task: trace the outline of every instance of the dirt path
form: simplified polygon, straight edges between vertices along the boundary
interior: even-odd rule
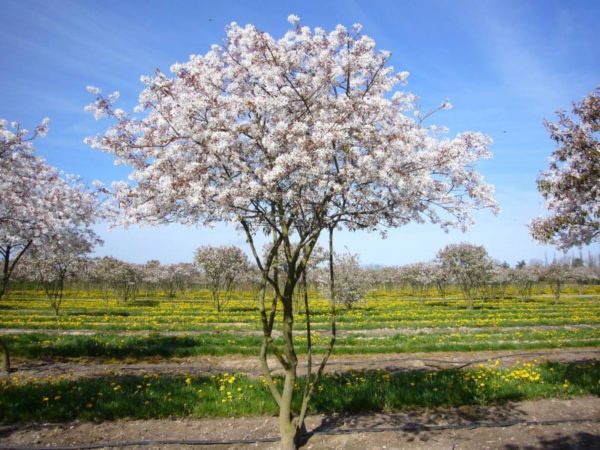
[[[237,373],[244,373],[250,376],[258,376],[262,373],[257,357],[228,356],[224,357],[202,356],[198,357],[161,359],[163,358],[110,361],[93,358],[38,360],[14,359],[12,375],[23,379],[59,377],[70,379],[116,375],[128,375],[161,374],[179,375],[186,374],[198,376],[224,372]],[[453,352],[357,355],[347,355],[333,356],[329,361],[325,371],[332,372],[339,372],[351,370],[374,370],[379,369],[391,371],[422,369],[434,370],[448,368],[458,368],[498,359],[503,367],[509,367],[518,362],[531,361],[541,362],[546,361],[571,362],[596,359],[600,359],[600,348],[580,348],[576,349],[555,349],[507,351]],[[300,368],[301,374],[306,366],[305,359],[300,357]],[[271,367],[277,368],[276,362],[272,361]]]
[[[600,449],[600,399],[593,397],[582,397],[568,400],[545,399],[485,407],[473,407],[422,409],[396,413],[347,416],[313,416],[308,419],[308,430],[314,433],[302,448],[313,450],[338,449],[352,450],[387,449],[460,449],[469,450],[492,449]],[[45,448],[72,446],[78,448],[91,444],[143,441],[151,445],[135,445],[124,447],[128,449],[248,449],[272,450],[277,448],[277,419],[273,417],[254,417],[250,418],[120,421],[93,423],[42,424],[8,428],[0,431],[0,437],[3,448]],[[199,441],[228,441],[224,444],[201,445]],[[197,441],[195,446],[185,444],[192,440]],[[255,442],[258,438],[270,442]],[[245,442],[233,444],[236,439]]]

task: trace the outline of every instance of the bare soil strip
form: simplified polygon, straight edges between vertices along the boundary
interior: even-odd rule
[[[497,332],[510,331],[541,331],[587,329],[600,329],[600,324],[574,324],[572,325],[546,325],[499,327],[441,327],[419,328],[385,328],[350,330],[337,329],[338,336],[351,335],[378,336],[391,336],[399,334],[411,335],[422,334],[448,334],[452,333],[465,334],[493,331]],[[228,330],[227,326],[237,327],[246,326],[251,327],[251,324],[236,324],[216,323],[211,325],[221,329],[207,330],[173,331],[131,330],[118,330],[86,329],[69,330],[49,329],[32,329],[10,328],[0,329],[0,335],[11,334],[25,334],[40,333],[54,335],[87,335],[105,334],[129,336],[130,335],[139,335],[144,336],[157,333],[162,335],[171,336],[199,335],[208,334],[237,334],[262,335],[262,331],[249,329],[242,330],[238,329]],[[305,335],[305,330],[297,330],[296,334]],[[328,330],[317,330],[327,334]],[[278,331],[274,331],[274,335],[278,335]]]
[[[581,397],[568,400],[548,399],[510,403],[485,407],[475,406],[452,408],[421,409],[401,412],[362,415],[322,416],[309,416],[307,427],[313,434],[302,448],[315,450],[336,449],[358,450],[371,449],[462,449],[468,450],[493,449],[598,449],[600,441],[600,400],[595,397]],[[0,431],[0,438],[4,449],[19,446],[51,448],[57,446],[79,446],[91,444],[143,441],[155,441],[154,445],[136,445],[124,447],[128,449],[234,449],[238,450],[251,448],[265,450],[278,448],[277,442],[250,442],[258,439],[277,438],[277,417],[252,417],[248,418],[161,420],[125,420],[97,423],[38,424],[8,427]],[[185,445],[192,440],[201,441],[222,441],[245,440],[244,444],[230,444],[198,446]]]
[[[77,379],[85,377],[98,377],[119,375],[128,376],[149,374],[199,376],[226,372],[233,373],[243,373],[255,378],[262,374],[258,357],[232,355],[224,357],[204,356],[181,358],[157,358],[122,360],[105,360],[97,358],[57,359],[45,361],[14,358],[12,375],[21,378],[42,378],[61,377],[67,379]],[[342,372],[352,370],[378,370],[396,371],[426,369],[433,370],[466,367],[498,360],[503,367],[510,367],[520,362],[539,362],[547,361],[570,362],[600,359],[600,348],[591,348],[508,351],[448,352],[359,355],[343,355],[331,357],[326,368],[327,372]],[[300,372],[306,365],[306,358],[300,357]],[[273,359],[271,366],[275,369],[278,365]]]

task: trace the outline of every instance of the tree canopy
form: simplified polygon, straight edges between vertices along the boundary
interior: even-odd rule
[[[545,122],[546,127],[557,146],[550,158],[549,168],[540,174],[537,183],[539,189],[546,201],[546,208],[550,211],[548,216],[534,219],[530,225],[530,229],[534,238],[541,242],[554,244],[565,250],[575,246],[587,245],[600,239],[600,143],[598,137],[600,130],[600,86],[581,101],[573,105],[571,117],[564,111],[558,112],[558,122]]]

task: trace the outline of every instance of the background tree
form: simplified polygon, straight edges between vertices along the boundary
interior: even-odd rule
[[[86,257],[92,251],[94,246],[101,242],[91,230],[85,233],[75,228],[67,228],[47,241],[39,243],[32,249],[29,260],[36,278],[43,288],[57,317],[62,304],[65,280],[75,277],[84,264]]]
[[[196,250],[194,258],[195,263],[202,271],[206,279],[211,295],[212,300],[216,310],[220,313],[226,305],[231,299],[231,295],[234,283],[248,269],[249,263],[248,258],[242,250],[234,246],[203,246]]]
[[[495,261],[492,264],[486,284],[487,294],[488,298],[492,299],[501,298],[505,298],[507,288],[514,280],[514,272],[506,262],[502,263]]]
[[[577,287],[579,295],[584,295],[586,285],[591,284],[597,281],[595,271],[591,268],[584,265],[580,265],[574,266],[572,264],[570,271],[571,275],[571,279],[577,283]]]
[[[467,303],[468,309],[473,309],[475,296],[476,297],[479,291],[485,284],[489,278],[493,263],[486,250],[483,246],[479,246],[467,243],[462,243],[458,244],[449,244],[437,254],[437,261],[450,276],[455,283],[459,286]]]
[[[114,287],[119,277],[119,269],[122,263],[114,257],[103,257],[101,258],[94,258],[92,261],[91,268],[89,274],[90,277],[93,282],[100,291],[103,299],[107,304],[114,292]]]
[[[334,256],[334,274],[335,280],[334,297],[336,302],[343,305],[349,310],[358,303],[364,301],[365,296],[369,289],[369,285],[365,278],[365,274],[360,265],[358,255],[350,253],[343,254]],[[325,289],[329,290],[329,274],[321,273],[321,284]],[[330,291],[325,294],[330,296]]]
[[[135,300],[138,294],[140,284],[142,280],[142,275],[139,266],[125,261],[116,260],[117,264],[113,271],[112,288],[113,294],[117,299],[117,303],[121,301],[126,304],[128,301]]]
[[[446,297],[446,292],[449,285],[451,281],[451,277],[444,268],[441,264],[433,263],[431,269],[434,283],[439,294],[444,301]]]
[[[265,379],[278,406],[282,449],[295,448],[303,427],[308,404],[335,342],[335,302],[331,302],[331,342],[315,374],[309,364],[299,412],[291,409],[296,386],[298,360],[295,347],[293,295],[322,232],[328,234],[331,275],[333,238],[335,228],[376,230],[429,220],[444,227],[470,225],[470,208],[495,207],[491,189],[473,167],[478,159],[489,157],[490,138],[470,131],[449,139],[421,122],[427,115],[416,110],[414,96],[396,88],[407,80],[408,72],[397,73],[389,65],[390,52],[376,51],[374,40],[360,34],[360,25],[349,30],[339,25],[331,33],[299,25],[297,16],[288,17],[293,26],[280,40],[249,25],[242,27],[233,22],[228,28],[224,45],[213,45],[207,54],[192,56],[188,62],[171,66],[171,78],[159,71],[152,77],[145,77],[137,112],[144,117],[134,117],[112,105],[118,95],[103,96],[98,88],[88,89],[97,99],[88,109],[98,118],[108,115],[117,122],[104,135],[87,140],[91,145],[114,154],[117,160],[132,167],[134,183],[116,183],[113,187],[122,211],[120,222],[158,224],[174,221],[205,224],[232,220],[245,235],[263,279],[258,305],[264,334],[260,355]],[[274,385],[266,357],[272,352],[285,373],[282,385]],[[273,244],[265,258],[257,247],[256,238],[261,232],[268,234]],[[287,271],[284,279],[278,280],[278,267],[273,265],[280,247],[284,249]],[[279,314],[284,347],[276,346],[271,332]],[[268,303],[264,294],[268,284],[275,293]],[[446,101],[438,109],[450,108]]]
[[[57,170],[35,155],[33,141],[37,137],[44,137],[48,128],[48,118],[44,120],[31,134],[16,122],[9,124],[4,120],[0,120],[0,256],[2,260],[2,274],[0,280],[0,299],[7,294],[12,273],[24,254],[32,247],[44,240],[48,242],[56,238],[64,228],[73,227],[88,231],[90,226],[98,215],[97,197],[92,193],[75,177],[64,176]],[[4,342],[0,337],[0,350],[2,350],[2,369],[6,372],[10,371],[8,350]]]
[[[422,304],[430,288],[435,283],[433,267],[427,263],[414,263],[402,267],[401,270],[403,281],[410,286],[413,297],[417,298],[421,304]]]
[[[527,265],[523,260],[522,263],[517,264],[517,266],[513,271],[513,280],[518,294],[521,298],[523,300],[532,296],[534,286],[541,281],[541,273],[543,266],[535,264],[531,264]]]
[[[600,86],[580,102],[573,105],[573,118],[561,110],[558,114],[559,119],[557,123],[547,121],[545,125],[557,146],[550,159],[550,167],[539,175],[538,188],[546,200],[546,207],[550,212],[550,216],[534,219],[530,225],[530,229],[534,238],[541,242],[554,244],[565,250],[574,246],[586,245],[598,240],[600,236],[600,144],[597,136],[600,131]]]
[[[141,283],[143,283],[145,289],[146,295],[155,296],[164,284],[162,282],[166,275],[165,272],[165,267],[157,260],[150,260],[138,267],[138,270]]]
[[[198,278],[199,273],[196,267],[190,263],[177,263],[175,264],[165,265],[161,275],[161,283],[163,283],[167,297],[171,299],[175,298],[178,292],[183,294]]]
[[[555,301],[553,302],[557,305],[560,300],[562,289],[565,283],[572,278],[571,270],[568,264],[563,261],[553,261],[551,264],[541,270],[541,279],[547,283],[554,295]]]

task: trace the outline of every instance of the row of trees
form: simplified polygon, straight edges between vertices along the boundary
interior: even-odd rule
[[[260,285],[260,273],[240,248],[233,246],[203,246],[196,251],[194,263],[162,264],[154,259],[144,264],[129,263],[111,257],[95,258],[83,257],[79,248],[65,247],[50,258],[40,257],[34,250],[22,260],[14,274],[15,282],[34,283],[45,291],[55,312],[59,314],[65,282],[70,281],[72,286],[87,290],[97,290],[105,301],[113,298],[124,303],[139,296],[173,298],[192,289],[209,289],[216,312],[221,312],[232,298],[232,290],[248,290],[257,292]],[[409,289],[412,296],[422,301],[434,292],[444,299],[450,289],[459,290],[467,301],[468,306],[472,308],[474,299],[490,299],[503,297],[510,286],[512,293],[524,298],[530,297],[535,287],[547,283],[559,300],[562,286],[567,282],[576,284],[582,294],[585,285],[600,283],[600,267],[595,265],[592,258],[586,265],[581,258],[565,259],[545,265],[538,261],[527,263],[521,261],[514,267],[493,260],[482,246],[463,243],[449,245],[440,251],[434,261],[393,267],[361,267],[357,254],[334,254],[334,270],[336,279],[335,296],[337,303],[350,309],[371,291],[395,289]],[[329,296],[327,259],[323,248],[318,247],[314,257],[306,272],[306,287]],[[279,271],[285,274],[285,264],[280,264]],[[296,310],[301,309],[297,295]]]

